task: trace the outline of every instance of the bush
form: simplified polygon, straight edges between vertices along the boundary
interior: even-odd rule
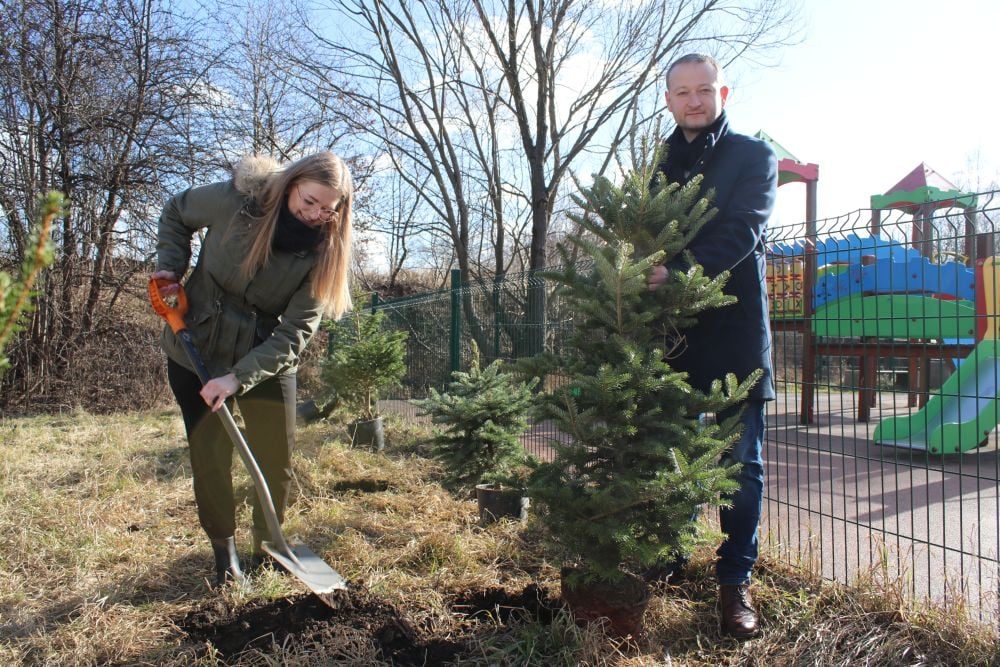
[[[53,261],[53,253],[50,238],[50,232],[54,219],[63,211],[64,201],[61,193],[51,192],[39,201],[38,218],[28,240],[26,253],[18,276],[13,278],[5,272],[0,271],[0,375],[8,366],[8,360],[3,351],[11,337],[18,328],[21,315],[30,309],[30,298],[32,287],[40,272]]]
[[[399,382],[406,373],[404,358],[406,332],[386,330],[384,326],[385,313],[356,311],[335,322],[327,324],[331,340],[332,354],[323,364],[321,378],[326,389],[323,398],[327,400],[339,400],[344,402],[360,420],[372,420],[379,416],[377,405],[380,393]]]

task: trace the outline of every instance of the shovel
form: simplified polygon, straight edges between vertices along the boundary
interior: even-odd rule
[[[333,604],[324,596],[337,590],[345,590],[347,586],[343,577],[304,544],[290,546],[283,536],[268,486],[259,467],[225,403],[217,413],[252,478],[267,525],[271,539],[261,544],[263,550],[328,604]],[[166,279],[151,279],[148,286],[149,296],[155,312],[164,319],[181,342],[202,383],[207,383],[211,378],[195,346],[183,318],[188,308],[186,296],[182,286]],[[171,284],[177,284],[176,306],[171,307],[162,298],[160,289]]]

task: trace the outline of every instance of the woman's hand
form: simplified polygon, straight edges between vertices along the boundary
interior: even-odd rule
[[[170,284],[160,287],[159,290],[161,297],[168,297],[177,293],[179,289],[179,285],[176,274],[174,272],[167,270],[160,270],[150,274],[150,280],[158,279],[170,281]]]
[[[200,392],[200,394],[212,411],[217,412],[222,406],[226,399],[236,394],[239,390],[241,385],[235,374],[231,373],[218,378],[214,378],[204,385]]]

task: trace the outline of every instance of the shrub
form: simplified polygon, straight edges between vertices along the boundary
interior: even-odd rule
[[[19,275],[15,278],[0,270],[0,374],[8,367],[8,360],[3,351],[10,338],[17,329],[21,315],[30,309],[30,298],[32,287],[39,273],[53,261],[53,254],[50,239],[50,232],[54,219],[62,212],[64,203],[63,196],[57,192],[50,192],[40,201],[38,218],[26,245],[27,250]]]
[[[387,330],[384,326],[385,314],[380,312],[372,313],[356,311],[347,315],[340,320],[326,325],[330,332],[332,352],[329,358],[323,363],[321,378],[326,390],[323,396],[328,400],[340,399],[354,411],[360,420],[372,420],[380,415],[377,406],[380,393],[399,382],[405,374],[404,345],[407,336],[406,332]]]
[[[537,379],[524,382],[504,370],[502,360],[496,360],[483,369],[479,365],[478,353],[474,353],[470,372],[454,372],[452,381],[441,394],[431,387],[428,398],[416,402],[423,412],[432,418],[433,423],[445,427],[432,441],[432,455],[446,467],[445,485],[453,489],[470,489],[478,484],[495,483],[517,486],[523,485],[523,472],[529,460],[519,440],[528,427],[528,415],[533,403],[533,389],[538,383]]]

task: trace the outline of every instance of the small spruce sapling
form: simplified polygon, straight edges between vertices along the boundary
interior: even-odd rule
[[[645,567],[688,551],[698,536],[697,522],[692,519],[700,505],[719,506],[726,494],[735,490],[738,467],[719,465],[720,457],[739,436],[738,416],[719,424],[701,424],[700,413],[717,412],[746,399],[760,372],[740,381],[731,374],[715,382],[707,394],[690,387],[685,373],[672,370],[669,359],[684,345],[683,331],[702,311],[734,302],[722,290],[728,274],[709,279],[684,248],[715,212],[706,199],[699,199],[699,177],[682,187],[664,183],[657,173],[658,151],[648,151],[620,187],[601,176],[574,199],[582,212],[572,217],[581,230],[567,239],[587,262],[573,263],[567,246],[558,247],[565,268],[546,274],[558,283],[558,295],[576,316],[574,335],[559,355],[547,354],[534,358],[525,368],[540,376],[553,373],[569,379],[563,386],[541,396],[539,418],[552,420],[573,442],[551,441],[555,459],[538,465],[529,483],[529,493],[551,538],[569,560],[578,564],[581,578],[618,582],[628,567]],[[677,257],[687,269],[670,271],[667,282],[651,293],[647,276],[654,265],[669,264]]]
[[[518,438],[527,430],[529,414],[534,400],[533,390],[539,380],[522,381],[503,368],[503,362],[498,359],[482,369],[480,365],[478,350],[473,341],[473,359],[469,372],[453,372],[451,382],[441,394],[432,387],[427,398],[416,402],[424,414],[430,416],[434,424],[445,427],[433,438],[431,454],[444,465],[446,471],[445,486],[457,491],[468,491],[480,484],[498,484],[517,488],[523,486],[525,473],[531,462]]]
[[[54,220],[64,211],[64,199],[62,194],[54,191],[39,199],[37,219],[28,238],[25,256],[18,276],[14,277],[5,272],[0,271],[0,375],[8,368],[9,362],[3,351],[14,333],[20,328],[19,324],[22,315],[31,309],[32,288],[40,272],[53,261],[53,252],[50,234]]]
[[[332,341],[332,353],[322,364],[321,379],[326,389],[324,398],[328,400],[341,400],[354,411],[358,420],[369,421],[380,416],[377,405],[381,393],[400,382],[406,373],[406,366],[404,362],[407,333],[403,331],[390,331],[385,326],[385,313],[355,311],[327,325]]]

